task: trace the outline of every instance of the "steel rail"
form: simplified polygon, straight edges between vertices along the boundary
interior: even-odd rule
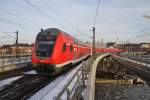
[[[124,57],[116,56],[117,55],[112,55],[113,59],[118,62],[118,63],[122,65],[122,67],[126,68],[127,70],[138,76],[142,79],[146,81],[148,84],[149,86],[150,82],[150,68],[149,67],[145,65],[139,64],[135,62],[128,60]]]

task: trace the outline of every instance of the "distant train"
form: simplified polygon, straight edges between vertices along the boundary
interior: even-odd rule
[[[70,35],[56,28],[48,28],[50,29],[43,30],[40,32],[38,34],[35,41],[34,45],[32,49],[32,62],[36,67],[38,72],[47,73],[52,73],[52,74],[58,71],[60,71],[68,67],[68,66],[65,65],[74,64],[75,64],[81,61],[91,55],[91,47],[88,46],[84,43],[74,38]]]

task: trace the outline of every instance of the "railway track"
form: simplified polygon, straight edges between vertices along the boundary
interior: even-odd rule
[[[28,98],[30,96],[36,92],[40,89],[47,85],[49,83],[57,77],[55,76],[51,77],[51,78],[43,76],[38,75],[34,74],[36,75],[25,75],[21,78],[15,81],[11,84],[6,86],[6,87],[1,90],[0,91],[0,100],[24,100]]]
[[[131,59],[145,63],[150,64],[150,59],[149,58],[137,57],[126,57],[130,59]]]
[[[22,74],[22,77],[19,79],[15,81],[14,81],[9,85],[4,86],[2,90],[0,90],[0,100],[25,100],[30,97],[38,91],[43,88],[57,78],[62,75],[64,75],[70,71],[75,67],[79,65],[81,63],[78,63],[74,65],[66,70],[51,76],[46,76],[38,74]]]
[[[148,64],[150,64],[150,58],[149,57],[141,56],[134,56],[122,55],[118,55],[124,57],[125,57],[129,59],[136,60],[134,61],[138,61]]]
[[[135,75],[136,75],[142,79],[146,81],[146,82],[150,87],[150,68],[144,65],[132,62],[132,61],[127,60],[124,58],[118,56],[114,56],[113,54],[112,58],[113,56],[113,59],[122,65],[122,67],[126,68],[127,70]]]
[[[22,73],[27,72],[33,70],[34,70],[32,66],[29,66],[25,67],[18,69],[13,70],[4,72],[2,73],[0,73],[0,81],[3,80],[8,79],[6,78],[16,77],[22,75]]]

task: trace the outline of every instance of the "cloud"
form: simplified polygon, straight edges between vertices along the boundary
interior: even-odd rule
[[[79,34],[80,35],[81,34],[76,32],[76,30],[91,30],[92,28],[92,24],[95,14],[97,4],[97,0],[42,0],[30,0],[31,2],[42,10],[58,22],[59,23],[55,23],[51,18],[46,17],[46,16],[41,14],[29,5],[23,0],[12,0],[14,1],[6,0],[1,0],[0,3],[0,8],[7,9],[5,10],[15,13],[18,17],[18,15],[22,17],[18,18],[12,15],[8,14],[7,14],[0,9],[0,18],[3,18],[8,19],[12,21],[22,23],[29,26],[30,27],[26,27],[22,26],[10,25],[6,23],[0,22],[1,27],[0,28],[0,32],[7,31],[13,31],[18,29],[20,30],[20,34],[19,34],[21,43],[22,42],[33,42],[36,36],[36,35],[40,30],[36,28],[31,28],[30,26],[34,26],[44,28],[55,27],[59,28],[68,33],[74,35]],[[142,14],[149,14],[150,10],[150,0],[101,0],[98,14],[96,24],[97,39],[104,38],[106,42],[107,41],[113,40],[113,41],[118,37],[122,40],[126,40],[131,37],[133,37],[136,35],[144,34],[140,31],[143,30],[150,31],[149,27],[150,25],[150,21],[146,19],[142,18]],[[90,40],[89,38],[85,37],[78,38],[87,41],[85,40]],[[140,38],[138,41],[134,41],[137,42],[141,42],[145,39]],[[83,32],[88,34],[92,32],[90,31],[83,31]],[[150,42],[149,40],[145,40],[145,41]]]

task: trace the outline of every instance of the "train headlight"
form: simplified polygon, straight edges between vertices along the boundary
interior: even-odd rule
[[[38,51],[37,55],[39,56],[40,54]]]
[[[51,54],[47,53],[45,54],[48,56]]]

